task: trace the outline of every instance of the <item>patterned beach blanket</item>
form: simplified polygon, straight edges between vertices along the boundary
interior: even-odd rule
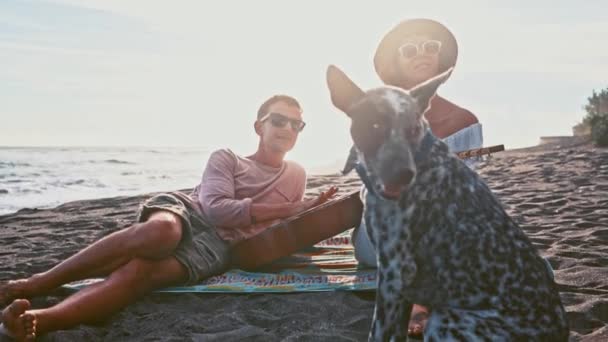
[[[233,269],[223,274],[208,279],[195,286],[184,286],[161,289],[155,292],[167,292],[171,293],[188,292],[221,293],[244,293],[259,292],[274,293],[297,292],[330,291],[363,291],[376,289],[376,269],[359,266],[355,258],[349,230],[290,256],[279,260],[255,272],[249,272]],[[63,286],[71,290],[77,290],[103,279],[91,279]]]

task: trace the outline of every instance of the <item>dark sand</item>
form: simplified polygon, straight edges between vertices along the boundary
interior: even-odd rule
[[[608,341],[608,151],[571,139],[567,139],[560,143],[498,153],[480,166],[479,172],[555,269],[555,276],[570,320],[572,341]],[[193,341],[365,341],[371,321],[373,305],[372,296],[348,292],[322,293],[235,295],[215,294],[153,294],[147,296],[102,324],[94,326],[80,326],[70,330],[56,332],[40,337],[41,341],[141,341],[146,340]],[[109,233],[132,224],[138,204],[149,195],[73,202],[48,210],[25,209],[13,214],[0,217],[0,279],[15,279],[45,270],[92,242]],[[342,194],[358,189],[359,181],[353,176],[313,176],[309,181],[309,194],[315,194],[335,184],[340,185]],[[36,307],[52,305],[64,298],[64,293],[33,299]]]

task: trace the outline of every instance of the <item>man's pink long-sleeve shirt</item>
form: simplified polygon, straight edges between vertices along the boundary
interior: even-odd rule
[[[232,243],[248,238],[259,233],[277,221],[263,222],[252,225],[250,209],[252,202],[258,203],[277,204],[302,200],[306,185],[306,174],[303,168],[295,162],[284,161],[280,168],[274,168],[237,155],[228,149],[222,149],[212,153],[204,171],[201,183],[195,188],[193,196],[199,203],[202,213],[209,221],[215,225],[221,238]]]

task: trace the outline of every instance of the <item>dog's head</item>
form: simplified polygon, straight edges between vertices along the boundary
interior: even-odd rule
[[[359,162],[364,166],[376,192],[388,199],[397,200],[414,180],[417,171],[413,155],[420,145],[428,128],[428,124],[423,115],[430,106],[430,102],[439,86],[450,76],[451,69],[407,91],[391,86],[377,88],[364,92],[345,74],[335,66],[329,66],[327,73],[327,80],[333,104],[351,118],[351,135],[358,153]]]

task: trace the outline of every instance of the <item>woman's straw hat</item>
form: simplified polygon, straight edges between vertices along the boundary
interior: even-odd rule
[[[441,41],[442,45],[439,58],[439,73],[443,72],[455,65],[458,53],[458,48],[456,40],[453,34],[443,25],[433,20],[427,19],[410,19],[402,22],[387,33],[378,45],[374,58],[374,66],[377,73],[381,79],[385,84],[397,86],[397,81],[395,71],[395,61],[398,49],[406,36],[416,34],[423,35],[427,35],[431,38]]]

